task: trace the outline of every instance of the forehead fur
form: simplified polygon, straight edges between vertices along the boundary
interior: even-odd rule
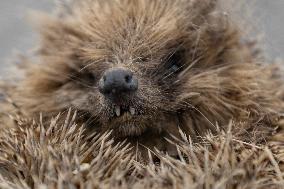
[[[156,69],[159,64],[166,58],[180,48],[184,51],[185,58],[188,64],[193,64],[198,62],[198,67],[207,69],[208,65],[237,62],[241,59],[249,60],[244,53],[235,53],[236,50],[240,51],[239,42],[238,29],[232,24],[219,6],[224,1],[208,0],[138,0],[134,1],[130,0],[84,0],[80,1],[74,1],[68,4],[68,9],[63,10],[60,14],[54,15],[37,14],[36,16],[39,30],[41,35],[39,58],[43,64],[38,67],[39,70],[33,69],[31,75],[28,88],[32,87],[40,91],[50,91],[64,83],[67,75],[70,69],[80,69],[91,63],[96,66],[95,71],[100,74],[111,64],[104,64],[108,62],[127,64],[126,63],[134,63],[138,60],[150,60],[152,64],[140,64],[144,68]],[[185,76],[182,80],[186,80]],[[35,76],[37,80],[33,79]]]
[[[142,58],[154,56],[160,58],[164,53],[168,53],[168,49],[175,48],[179,45],[189,47],[193,46],[198,39],[207,32],[215,33],[221,36],[226,32],[225,19],[223,14],[216,9],[217,4],[215,0],[178,0],[174,1],[170,0],[139,0],[135,1],[125,0],[114,1],[106,0],[85,0],[81,1],[75,1],[69,12],[65,15],[60,17],[56,16],[37,16],[43,24],[38,27],[43,37],[44,54],[56,54],[64,52],[69,52],[75,49],[80,52],[79,55],[91,59],[100,59],[104,57],[119,59],[120,60]],[[208,36],[202,38],[202,44],[205,46],[210,35],[206,34]],[[217,35],[213,36],[218,39]]]

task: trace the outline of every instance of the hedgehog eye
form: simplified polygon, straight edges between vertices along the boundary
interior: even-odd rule
[[[76,73],[71,76],[72,80],[80,84],[90,85],[94,85],[94,84],[96,80],[95,74],[89,71],[81,71]]]
[[[91,72],[83,72],[85,73],[81,73],[81,79],[86,82],[91,84],[95,84],[94,83],[96,79],[95,74]]]
[[[149,58],[147,57],[141,57],[138,59],[142,62],[148,62],[149,60]]]
[[[178,73],[182,71],[184,66],[184,62],[183,53],[181,52],[177,52],[173,54],[168,58],[168,69],[171,71],[169,72]]]

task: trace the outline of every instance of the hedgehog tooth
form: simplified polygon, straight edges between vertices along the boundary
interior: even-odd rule
[[[115,108],[115,112],[118,117],[119,117],[121,113],[121,109],[120,106],[116,106]]]
[[[131,115],[135,115],[135,109],[132,107],[130,107],[129,110],[131,114]]]

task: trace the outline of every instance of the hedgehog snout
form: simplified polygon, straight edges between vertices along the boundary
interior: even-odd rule
[[[118,98],[125,94],[129,95],[136,92],[138,88],[138,80],[135,76],[130,70],[122,68],[115,68],[113,69],[107,70],[103,75],[99,82],[99,91],[105,96],[111,99],[113,99]]]

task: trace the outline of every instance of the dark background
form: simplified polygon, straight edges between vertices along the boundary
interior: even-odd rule
[[[5,77],[9,74],[8,70],[11,67],[9,62],[13,54],[16,54],[17,51],[26,52],[32,47],[36,40],[36,35],[33,31],[31,25],[27,22],[26,15],[29,10],[40,10],[51,11],[54,5],[52,0],[0,0],[0,76]],[[256,0],[253,7],[255,9],[252,17],[253,24],[257,26],[255,32],[251,35],[262,35],[268,58],[284,58],[284,0]]]

